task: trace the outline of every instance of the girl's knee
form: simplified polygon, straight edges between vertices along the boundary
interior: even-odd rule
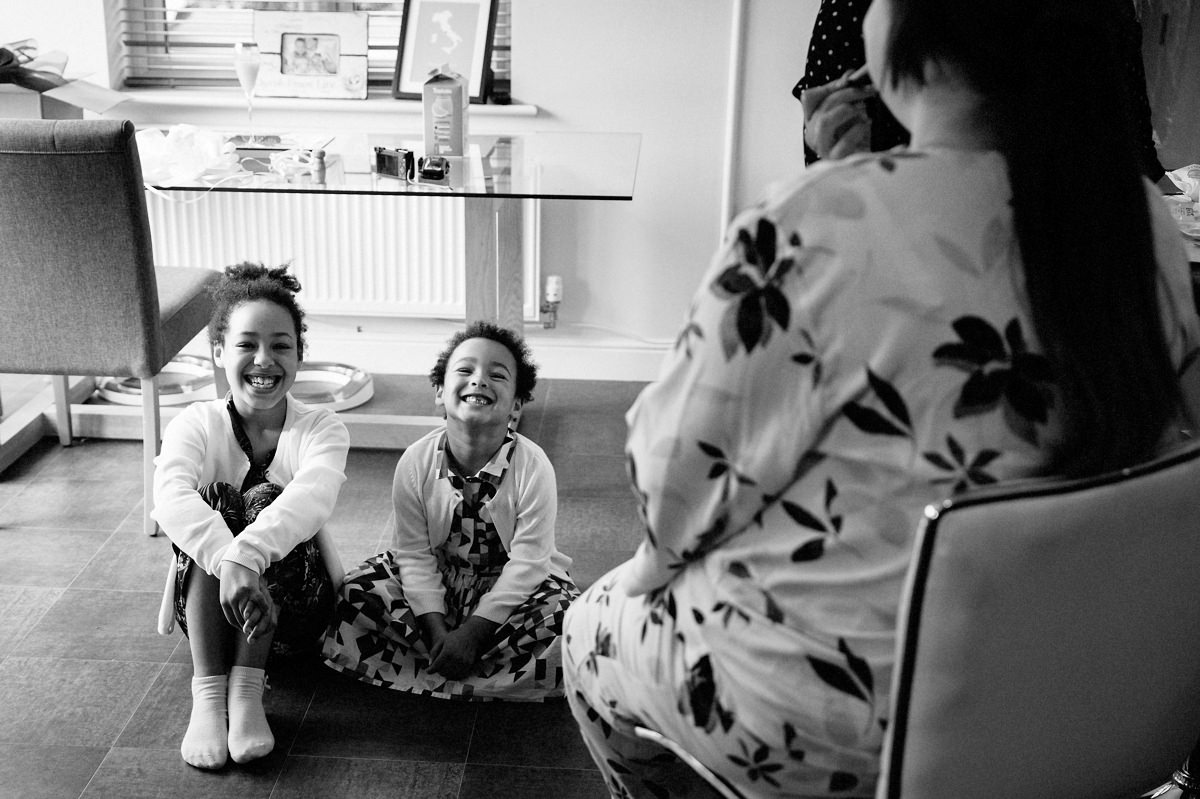
[[[271,482],[263,482],[248,489],[242,495],[246,524],[252,523],[261,511],[269,505],[281,494],[283,489]]]
[[[214,482],[202,486],[197,490],[200,495],[209,506],[220,513],[232,533],[236,535],[242,531],[247,523],[245,519],[245,505],[241,493],[230,484],[222,482]]]

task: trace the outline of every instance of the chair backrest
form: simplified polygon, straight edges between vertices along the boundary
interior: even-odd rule
[[[892,713],[884,749],[879,797],[912,799],[1053,797],[1057,799],[1135,796],[1166,781],[1187,756],[1200,732],[1200,446],[1193,443],[1162,459],[1122,473],[1075,481],[1026,481],[929,508],[920,530],[901,607]]]
[[[142,175],[132,122],[117,120],[0,120],[0,372],[151,377],[166,360],[159,324],[158,296]]]

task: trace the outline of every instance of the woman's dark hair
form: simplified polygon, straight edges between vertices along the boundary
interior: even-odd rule
[[[537,381],[537,365],[533,362],[530,349],[521,337],[509,330],[490,322],[475,322],[453,335],[439,354],[435,364],[429,374],[431,384],[436,388],[443,386],[448,362],[455,349],[466,340],[476,338],[489,339],[502,345],[512,354],[516,367],[515,397],[523,403],[532,402],[532,393]]]
[[[886,59],[893,88],[903,80],[923,84],[927,62],[952,64],[984,97],[984,111],[1008,164],[1014,222],[1035,331],[1055,371],[1063,431],[1051,465],[1056,472],[1077,476],[1124,467],[1149,458],[1183,402],[1165,337],[1158,300],[1158,280],[1146,186],[1133,130],[1131,108],[1115,41],[1116,0],[889,0],[893,14]]]
[[[288,311],[295,323],[298,358],[303,361],[305,346],[304,332],[308,329],[304,319],[305,314],[294,296],[301,288],[299,281],[287,271],[287,265],[269,269],[260,263],[244,262],[225,268],[223,278],[212,291],[215,307],[208,325],[208,333],[211,344],[221,343],[227,330],[230,316],[235,309],[246,303],[259,300],[274,302]]]

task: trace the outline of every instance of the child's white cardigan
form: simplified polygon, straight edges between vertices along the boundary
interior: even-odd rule
[[[235,539],[219,514],[202,499],[196,489],[214,481],[240,486],[249,470],[249,461],[234,437],[224,399],[191,404],[167,425],[156,464],[153,517],[179,549],[189,554],[204,571],[216,575],[223,560],[234,561],[260,574],[298,545],[315,536],[334,587],[339,589],[345,574],[333,540],[324,526],[332,513],[343,480],[350,436],[333,412],[304,405],[288,395],[287,417],[266,477],[285,490]],[[175,625],[173,611],[176,564],[172,556],[158,619],[158,632],[169,635]]]

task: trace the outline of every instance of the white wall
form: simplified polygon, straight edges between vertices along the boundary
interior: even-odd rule
[[[818,0],[513,0],[513,100],[538,106],[538,117],[505,121],[515,129],[637,131],[644,136],[633,202],[544,202],[542,226],[542,270],[563,276],[565,300],[559,315],[561,336],[594,329],[667,347],[679,328],[699,279],[721,237],[725,212],[733,212],[757,200],[766,184],[802,170],[800,108],[789,92],[801,71]],[[45,0],[6,10],[6,37],[36,37],[44,49],[65,49],[71,54],[70,70],[94,73],[92,80],[103,84],[107,77],[102,3],[97,0]],[[261,125],[288,116],[284,101],[262,102]],[[730,75],[740,75],[738,121],[729,125]],[[732,63],[734,21],[740,18],[745,28],[740,61]],[[240,97],[231,89],[219,104],[229,113],[241,114]],[[732,182],[725,182],[726,142],[733,131]],[[411,114],[401,124],[420,124]]]

